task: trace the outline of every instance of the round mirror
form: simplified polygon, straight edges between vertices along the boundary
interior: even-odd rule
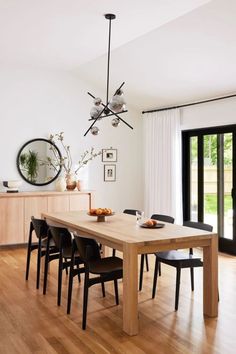
[[[49,140],[41,138],[37,138],[29,141],[24,144],[20,150],[17,157],[17,167],[20,174],[25,181],[33,185],[41,186],[49,184],[57,178],[61,170],[61,166],[60,163],[61,159],[61,155],[60,151],[56,145]]]

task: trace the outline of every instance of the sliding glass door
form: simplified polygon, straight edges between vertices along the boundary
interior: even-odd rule
[[[219,234],[219,249],[224,252],[236,254],[235,210],[236,202],[236,196],[234,192],[236,163],[236,126],[219,127],[187,131],[183,132],[183,190],[184,220],[201,221],[212,225],[214,231]]]

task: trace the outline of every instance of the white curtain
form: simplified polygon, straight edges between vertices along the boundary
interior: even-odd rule
[[[182,223],[182,180],[181,149],[180,109],[173,109],[164,111],[145,114],[144,119],[144,158],[145,174],[144,178],[145,184],[144,200],[145,208],[145,213],[149,218],[153,213],[170,215],[174,217],[176,223]]]

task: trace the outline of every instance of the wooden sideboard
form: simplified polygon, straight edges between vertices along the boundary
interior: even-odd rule
[[[30,192],[8,193],[0,193],[0,245],[7,245],[22,244],[28,242],[28,237],[30,221],[32,215],[39,219],[42,212],[71,211],[76,210],[87,210],[93,207],[93,191],[68,191],[70,192],[43,191],[39,192]]]

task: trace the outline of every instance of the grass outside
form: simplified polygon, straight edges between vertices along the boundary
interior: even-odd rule
[[[217,195],[215,194],[205,194],[204,197],[204,207],[205,213],[212,214],[216,214],[217,212]],[[224,212],[225,214],[229,211],[228,210],[232,209],[232,197],[229,195],[225,195],[224,200]]]

